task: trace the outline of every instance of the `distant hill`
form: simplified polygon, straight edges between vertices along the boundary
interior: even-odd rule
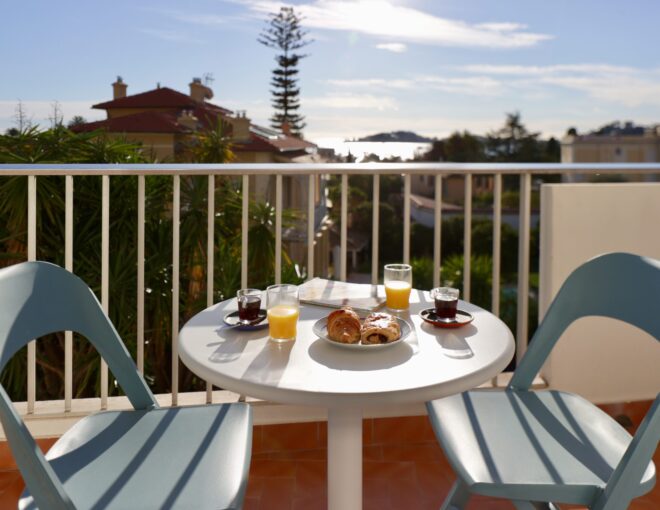
[[[422,136],[410,131],[392,131],[394,132],[380,133],[364,137],[354,140],[360,142],[401,142],[424,143],[430,143],[434,141],[433,139]]]

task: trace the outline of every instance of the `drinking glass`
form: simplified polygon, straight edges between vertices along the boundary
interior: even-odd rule
[[[404,311],[409,308],[409,300],[412,287],[412,267],[407,264],[389,264],[384,266],[384,284],[386,296],[386,305],[388,309],[395,312]]]
[[[244,321],[253,321],[257,319],[261,305],[261,291],[257,289],[240,289],[237,293],[237,299],[239,320]]]
[[[450,322],[455,319],[456,315],[460,290],[449,287],[439,287],[433,289],[431,292],[431,296],[434,300],[435,304],[435,313],[442,321]]]
[[[280,343],[295,340],[297,332],[297,323],[299,316],[299,294],[298,287],[294,285],[283,284],[281,285],[272,285],[267,288],[267,315],[269,326],[269,332],[271,340]]]

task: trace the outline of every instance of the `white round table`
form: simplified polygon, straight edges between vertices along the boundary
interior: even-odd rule
[[[412,334],[401,343],[373,351],[348,350],[319,339],[312,331],[313,323],[333,311],[324,307],[301,305],[297,340],[280,345],[269,340],[267,328],[254,331],[240,331],[223,326],[223,317],[237,307],[235,298],[213,305],[190,319],[179,333],[179,357],[194,373],[219,387],[242,394],[275,402],[328,407],[328,510],[359,510],[362,506],[362,408],[371,405],[423,402],[462,392],[485,382],[503,370],[513,357],[515,347],[512,333],[502,321],[489,312],[464,301],[459,302],[459,309],[470,312],[474,317],[473,323],[454,329],[436,328],[420,319],[419,312],[434,305],[427,292],[413,290],[410,312],[398,315],[412,326]]]

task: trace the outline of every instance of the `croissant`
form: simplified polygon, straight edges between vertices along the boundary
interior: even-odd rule
[[[328,336],[331,340],[341,343],[353,344],[360,342],[360,333],[361,325],[359,317],[350,307],[345,307],[341,309],[334,311],[328,316],[327,325]]]
[[[400,327],[396,319],[391,315],[384,313],[373,313],[366,318],[362,328],[361,337],[362,344],[374,344],[389,343],[398,340],[401,335]]]

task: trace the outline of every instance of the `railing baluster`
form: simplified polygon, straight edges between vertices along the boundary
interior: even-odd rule
[[[172,357],[171,361],[172,397],[172,406],[178,405],[179,362],[178,353],[179,313],[179,280],[180,262],[179,258],[180,252],[180,176],[177,174],[173,176],[173,258],[172,281]]]
[[[440,284],[441,278],[440,266],[441,268],[441,237],[442,215],[442,176],[438,173],[435,177],[435,192],[434,215],[434,255],[433,286],[437,288]]]
[[[248,284],[248,245],[249,215],[249,175],[242,175],[242,215],[241,250],[241,288],[247,288]]]
[[[374,285],[378,284],[379,272],[379,234],[380,190],[380,174],[374,174],[373,179],[373,209],[372,216],[373,214],[372,223],[372,284]]]
[[[73,272],[73,195],[74,189],[73,184],[73,176],[69,175],[65,177],[65,268],[69,271]],[[71,331],[65,331],[65,337],[64,360],[64,408],[65,412],[71,411],[72,395],[72,383],[73,379],[72,375],[73,365],[73,335]]]
[[[28,178],[28,209],[27,213],[28,221],[28,241],[27,252],[29,261],[36,261],[37,235],[36,236],[37,221],[37,177],[31,174]],[[33,413],[36,399],[36,341],[33,340],[28,343],[27,350],[27,410],[28,414]]]
[[[471,282],[471,235],[472,213],[472,174],[466,174],[465,179],[464,219],[464,253],[463,276],[463,299],[466,301],[470,301],[471,294],[470,290]]]
[[[519,223],[518,272],[518,298],[517,307],[516,362],[519,363],[527,348],[528,322],[529,265],[530,243],[531,201],[531,173],[525,173],[520,176],[520,200]]]
[[[307,222],[307,279],[309,280],[314,277],[314,249],[315,227],[315,184],[316,176],[312,174],[309,174],[308,179],[308,199]]]
[[[341,223],[340,246],[340,281],[347,281],[347,242],[348,216],[347,212],[348,192],[348,174],[342,174],[341,185]]]
[[[137,250],[137,367],[139,372],[144,374],[144,358],[145,340],[144,336],[145,294],[145,216],[146,184],[144,175],[138,175],[137,232],[138,241]]]
[[[494,315],[499,316],[500,308],[500,282],[501,260],[501,207],[502,185],[502,178],[501,174],[494,174],[494,181],[493,208],[493,225],[492,268],[492,299],[491,308]]]
[[[109,315],[109,229],[110,203],[110,178],[107,174],[102,177],[102,239],[101,284],[101,293],[102,297],[101,301],[104,312]],[[101,358],[101,409],[107,409],[108,389],[108,367],[106,361]]]
[[[208,177],[207,204],[207,307],[213,306],[214,301],[214,237],[215,215],[215,176],[211,173]],[[206,387],[206,404],[212,403],[212,384],[207,380]]]
[[[492,313],[499,317],[500,305],[500,281],[501,259],[501,207],[502,185],[502,174],[494,174],[494,181],[493,206],[493,235],[492,258],[492,294],[491,305]],[[498,377],[494,376],[491,381],[494,388],[498,386]]]
[[[276,208],[275,237],[275,284],[281,284],[282,268],[282,175],[278,174],[276,177]]]
[[[403,263],[408,264],[410,263],[410,234],[411,230],[410,221],[410,206],[411,184],[411,178],[410,174],[404,174],[404,189],[403,212],[404,217],[403,220]]]

